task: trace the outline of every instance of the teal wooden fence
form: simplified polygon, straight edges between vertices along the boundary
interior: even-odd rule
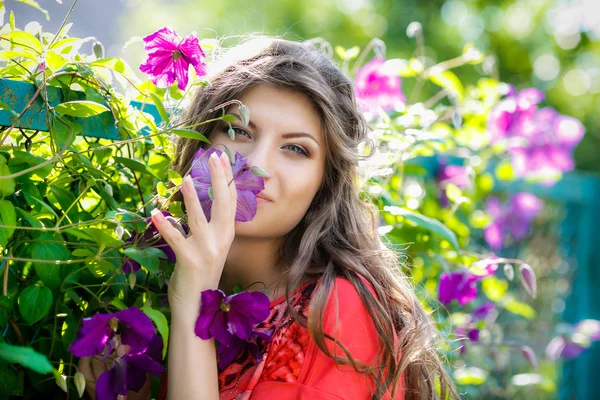
[[[562,319],[566,322],[573,323],[586,318],[600,319],[600,251],[600,220],[600,179],[596,176],[579,172],[565,174],[561,181],[551,187],[546,187],[521,181],[507,182],[498,182],[496,189],[500,191],[513,192],[526,191],[559,204],[566,210],[565,219],[561,222],[560,239],[562,255],[572,262],[571,267],[576,268],[575,278],[572,283],[572,291],[567,300]],[[600,375],[600,346],[596,345],[576,359],[565,363],[559,391],[559,400],[583,400],[600,399],[600,385],[595,384],[594,377]],[[34,94],[36,89],[33,85],[24,82],[0,79],[0,103],[20,114]],[[82,136],[117,140],[121,139],[111,114],[107,112],[94,117],[79,120],[83,127]],[[38,97],[23,115],[15,127],[30,130],[48,131],[47,121],[49,120],[43,101]],[[440,165],[437,157],[424,157],[410,161],[425,168],[429,176],[435,176]],[[153,104],[132,101],[131,105],[152,115],[157,122],[161,120],[158,111]],[[14,123],[14,115],[9,111],[1,109],[0,114],[0,127],[8,127]],[[53,106],[60,103],[62,99],[60,90],[48,86],[48,101]]]

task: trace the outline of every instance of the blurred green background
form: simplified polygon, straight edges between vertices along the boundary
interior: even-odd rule
[[[498,56],[495,65],[488,63],[481,66],[464,66],[455,71],[463,82],[471,82],[478,74],[472,73],[474,68],[490,68],[487,72],[519,89],[534,86],[547,92],[547,102],[561,113],[580,118],[586,127],[587,133],[575,152],[577,169],[600,172],[600,157],[596,156],[600,143],[600,0],[516,0],[494,1],[472,0],[321,0],[237,1],[199,2],[195,0],[80,0],[70,19],[73,23],[72,36],[94,36],[104,43],[107,55],[125,57],[135,68],[144,57],[141,43],[131,43],[123,53],[123,45],[135,36],[144,36],[166,25],[173,26],[182,36],[195,30],[200,38],[223,38],[251,33],[279,35],[292,39],[324,38],[333,45],[365,47],[372,38],[379,37],[387,44],[387,58],[403,58],[416,57],[414,39],[407,38],[406,29],[410,22],[419,21],[423,26],[425,38],[425,64],[430,64],[459,56],[466,43],[472,42],[480,51]],[[39,4],[50,12],[51,20],[46,22],[40,12],[17,2],[6,0],[6,11],[14,10],[21,24],[34,20],[41,21],[46,31],[58,26],[72,3],[66,0],[60,4],[55,0],[41,0]],[[404,91],[410,94],[409,84]]]

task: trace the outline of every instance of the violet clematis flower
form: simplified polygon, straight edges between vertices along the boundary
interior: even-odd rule
[[[131,237],[125,240],[130,243],[136,243],[136,248],[141,248],[152,247],[157,248],[162,251],[165,255],[164,257],[160,257],[160,259],[169,262],[176,262],[176,257],[174,252],[164,239],[160,235],[151,218],[147,218],[145,223],[149,224],[146,230],[142,234],[140,238],[138,238],[139,234],[134,231]],[[141,269],[141,265],[133,259],[127,258],[123,266],[123,273],[137,272]],[[170,213],[166,211],[162,211],[162,214],[175,226],[186,234],[189,232],[188,226],[184,224],[180,225],[174,220]]]
[[[199,316],[196,322],[195,329],[196,335],[205,340],[213,337],[220,343],[231,346],[235,336],[246,341],[252,338],[253,326],[265,320],[270,314],[269,308],[270,302],[267,296],[261,292],[242,292],[227,296],[220,290],[206,290],[201,293],[201,306]]]
[[[238,355],[246,348],[258,363],[262,357],[263,343],[273,341],[271,336],[274,328],[267,332],[263,332],[253,329],[250,339],[246,340],[243,340],[236,336],[233,336],[229,345],[219,342],[216,354],[218,358],[218,367],[221,371],[224,369],[235,360]]]
[[[199,44],[198,38],[191,34],[182,39],[174,30],[168,27],[165,27],[143,38],[147,55],[145,60],[140,66],[141,71],[151,76],[153,82],[157,87],[164,88],[171,86],[176,80],[178,84],[179,89],[185,90],[188,84],[188,72],[190,64],[195,69],[198,76],[203,76],[207,74],[206,67],[203,61],[205,55]]]
[[[543,202],[533,194],[523,192],[512,195],[506,204],[502,204],[500,200],[496,197],[492,197],[488,198],[486,209],[489,215],[493,218],[493,222],[484,230],[484,237],[489,246],[495,250],[501,249],[504,244],[504,239],[506,235],[510,236],[512,240],[520,240],[527,236],[529,232],[531,223],[543,208]]]
[[[477,282],[486,277],[494,274],[497,268],[497,264],[489,264],[484,269],[481,274],[475,275],[466,269],[456,272],[445,272],[441,274],[438,289],[438,300],[444,304],[448,304],[455,300],[461,305],[468,304],[476,299],[478,294],[477,286]]]
[[[496,312],[496,308],[494,303],[492,302],[486,302],[475,309],[471,314],[474,320],[486,320],[491,314]]]
[[[139,309],[133,307],[110,314],[104,314],[98,313],[90,318],[85,318],[82,323],[82,327],[77,333],[78,337],[74,340],[69,349],[72,354],[78,357],[92,356],[103,354],[107,355],[117,348],[113,340],[119,335],[119,343],[130,346],[130,353],[139,353],[145,351],[155,333],[155,329],[151,319]]]
[[[593,343],[600,340],[600,321],[591,319],[581,321],[573,326],[572,334],[568,335],[561,335],[552,339],[547,346],[546,353],[549,359],[555,360],[561,357],[567,360],[574,359],[589,348]]]
[[[401,89],[401,79],[399,76],[384,70],[383,66],[385,59],[381,57],[374,57],[371,61],[364,65],[358,72],[354,83],[356,90],[356,94],[362,110],[368,113],[373,114],[377,113],[380,108],[384,110],[390,110],[396,108],[398,105],[406,103],[406,98]]]
[[[96,396],[98,400],[110,400],[117,399],[119,395],[126,396],[129,390],[139,392],[145,383],[147,372],[159,377],[164,371],[164,366],[160,363],[163,345],[162,338],[158,335],[154,335],[151,340],[145,352],[136,354],[125,354],[113,360],[113,367],[100,375],[97,382],[96,389]]]
[[[236,221],[245,222],[251,221],[256,214],[257,208],[256,195],[264,189],[264,178],[253,174],[247,165],[247,159],[238,152],[236,152],[232,170],[237,192],[237,206],[235,218]],[[216,152],[219,157],[222,152],[215,148],[208,149],[199,149],[194,158],[190,174],[193,180],[203,210],[208,221],[211,217],[212,200],[208,192],[211,187],[211,181],[208,161],[211,154]]]

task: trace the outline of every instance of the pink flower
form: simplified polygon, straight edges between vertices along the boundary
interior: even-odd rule
[[[368,63],[363,66],[358,72],[354,83],[357,96],[363,111],[370,113],[376,113],[379,108],[386,110],[394,109],[397,104],[406,102],[406,98],[401,89],[401,81],[400,77],[383,69],[385,59],[381,57],[375,57]]]
[[[161,88],[165,88],[171,86],[176,79],[179,89],[183,90],[187,87],[188,81],[188,73],[189,65],[192,65],[196,71],[198,76],[202,76],[206,75],[206,66],[203,62],[205,55],[200,46],[197,37],[191,34],[183,38],[177,35],[175,31],[170,28],[165,27],[143,38],[148,56],[140,66],[141,71],[151,76],[153,84]]]

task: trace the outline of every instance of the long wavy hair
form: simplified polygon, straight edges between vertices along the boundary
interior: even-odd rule
[[[209,69],[209,85],[199,88],[180,119],[192,127],[205,120],[220,117],[222,110],[218,106],[233,99],[239,99],[246,90],[258,84],[269,84],[296,90],[310,99],[319,116],[324,132],[326,153],[324,179],[303,219],[285,236],[280,254],[281,265],[286,266],[281,275],[285,277],[288,306],[291,293],[305,282],[320,278],[320,282],[312,296],[308,318],[291,310],[295,319],[309,331],[317,346],[338,364],[351,365],[356,371],[370,375],[375,383],[373,399],[381,399],[389,390],[394,395],[403,373],[405,399],[453,399],[459,397],[438,355],[440,339],[433,321],[420,304],[408,279],[401,271],[399,255],[384,246],[376,230],[376,209],[360,199],[358,184],[358,160],[369,156],[361,145],[368,142],[368,124],[359,110],[352,82],[346,78],[323,49],[312,42],[296,42],[277,38],[255,37],[218,56]],[[337,276],[347,279],[356,289],[373,320],[380,342],[379,365],[369,366],[354,359],[346,348],[323,330],[324,310]],[[204,143],[188,138],[178,138],[172,168],[184,175],[189,171],[194,155]],[[335,342],[345,353],[345,357],[330,354],[325,339]],[[195,129],[210,138],[215,122],[199,126]],[[368,288],[365,281],[370,284],[376,296]]]

